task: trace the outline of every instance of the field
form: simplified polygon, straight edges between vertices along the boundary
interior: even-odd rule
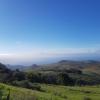
[[[43,84],[41,85],[42,89],[42,91],[35,91],[27,89],[15,87],[3,84],[0,84],[0,94],[2,91],[2,99],[0,99],[1,100],[10,100],[8,99],[6,99],[6,98],[8,94],[10,88],[10,99],[11,100],[100,100],[100,87],[98,86],[93,86],[77,87],[63,86],[51,85],[47,85]]]

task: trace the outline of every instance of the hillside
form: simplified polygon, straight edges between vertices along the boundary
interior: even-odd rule
[[[85,72],[90,72],[98,74],[100,74],[100,61],[89,60],[83,61],[76,61],[66,60],[62,60],[56,63],[46,64],[39,65],[35,64],[29,66],[17,65],[6,65],[7,67],[13,70],[14,70],[18,69],[22,71],[26,71],[31,70],[29,71],[34,70],[61,70],[74,68],[75,69],[79,69]]]
[[[49,85],[41,84],[42,90],[44,91],[37,91],[21,88],[15,87],[3,84],[0,84],[0,90],[4,90],[2,92],[2,99],[0,99],[1,100],[7,100],[9,99],[6,99],[8,94],[9,94],[9,89],[10,91],[9,100],[96,100],[100,100],[100,87],[98,86],[93,86],[89,87],[91,86],[81,87],[73,87],[65,86]],[[0,96],[1,98],[1,93]]]
[[[79,69],[85,72],[91,72],[95,73],[100,74],[100,62],[98,61],[89,60],[83,61],[73,61],[67,60],[64,60],[60,61],[56,63],[51,64],[39,65],[41,66],[36,69],[47,70],[62,70],[74,68],[75,69]],[[30,69],[31,71],[31,68]]]
[[[99,74],[100,68],[100,62],[98,61],[94,61],[90,60],[86,61],[70,61],[62,60],[57,63],[44,65],[38,65],[34,64],[26,69],[25,69],[21,71],[17,69],[18,70],[14,70],[8,69],[5,65],[1,64],[6,67],[1,67],[0,80],[1,78],[0,82],[8,83],[12,85],[23,87],[30,88],[30,87],[32,88],[33,87],[32,83],[44,83],[51,84],[68,85],[95,85],[100,84],[100,72]]]
[[[12,70],[8,68],[3,64],[0,63],[0,82],[5,83],[3,84],[0,83],[0,100],[100,100],[100,75],[91,71],[85,71],[86,68],[90,68],[95,66],[99,68],[99,62],[91,61],[83,62],[69,61],[65,61],[65,60],[54,64],[42,65],[37,67],[37,65],[34,65],[28,69],[23,71],[18,70]],[[7,84],[9,85],[4,85]],[[7,99],[8,98],[10,99]]]
[[[84,62],[67,61],[60,61],[60,62],[53,64],[42,66],[36,67],[37,65],[33,65],[35,66],[35,69],[33,66],[30,71],[30,69],[29,69],[25,71],[15,70],[8,69],[4,64],[0,64],[0,82],[16,86],[21,87],[22,87],[35,90],[40,90],[40,86],[34,85],[33,84],[33,83],[50,84],[61,85],[70,86],[74,86],[79,85],[77,86],[90,85],[96,85],[100,84],[100,74],[94,73],[91,71],[85,71],[84,72],[85,68],[89,68],[90,66],[94,66],[94,65],[99,68],[99,66],[98,62],[90,61],[86,62],[82,63]],[[85,66],[84,68],[84,65],[87,65],[87,67]]]

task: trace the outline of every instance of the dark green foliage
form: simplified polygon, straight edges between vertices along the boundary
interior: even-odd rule
[[[53,84],[57,84],[57,74],[53,73],[45,73],[47,74],[43,74],[41,75],[42,81],[40,82],[44,83]]]
[[[93,100],[89,97],[84,97],[84,99],[82,100]]]
[[[59,73],[55,72],[57,73],[51,72],[53,73],[40,73],[36,72],[38,73],[28,73],[27,75],[27,79],[30,79],[28,80],[32,82],[35,83],[33,82],[37,83],[41,83],[54,84],[58,84],[71,85],[73,84],[73,81],[66,72],[62,73],[64,72],[60,73],[62,72]]]
[[[38,84],[31,84],[31,89],[35,90],[42,91],[41,86]]]
[[[27,79],[32,82],[34,83],[35,82],[40,83],[42,81],[41,77],[41,73],[36,72],[38,73],[27,73]]]
[[[4,86],[0,86],[0,100],[10,100],[10,89],[6,90]],[[7,91],[7,95],[6,93]]]
[[[4,87],[0,87],[0,100],[1,100],[3,95],[3,91]]]
[[[13,84],[15,86],[27,88],[29,89],[41,91],[41,86],[37,84],[34,84],[28,81],[29,80],[24,80],[22,81],[13,81],[12,85]]]
[[[64,70],[68,73],[72,73],[77,74],[82,74],[82,71],[78,69],[72,68],[68,70]]]
[[[10,100],[10,89],[7,90],[9,91],[6,99],[6,100]]]
[[[73,80],[71,79],[67,73],[63,72],[58,74],[58,80],[59,78],[58,85],[60,83],[61,84],[68,85],[72,85],[73,84]]]

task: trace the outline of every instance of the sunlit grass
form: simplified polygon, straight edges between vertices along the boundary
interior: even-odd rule
[[[64,86],[50,85],[40,84],[42,88],[42,91],[31,90],[23,88],[21,88],[10,86],[4,84],[0,84],[0,88],[3,87],[4,93],[3,92],[3,97],[6,97],[8,92],[8,89],[10,89],[10,100],[100,100],[100,87],[98,86],[93,86],[77,87]],[[7,99],[3,99],[1,100],[5,100]]]

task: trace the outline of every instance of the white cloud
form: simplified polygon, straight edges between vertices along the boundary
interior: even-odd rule
[[[12,55],[13,54],[6,53],[2,53],[1,52],[0,57],[11,57]]]

